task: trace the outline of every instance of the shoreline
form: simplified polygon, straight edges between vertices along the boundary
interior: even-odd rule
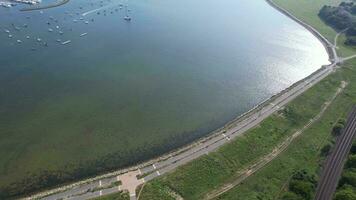
[[[338,59],[337,53],[332,43],[326,39],[323,35],[310,25],[303,21],[299,19],[285,9],[279,6],[272,0],[265,0],[271,7],[275,8],[275,9],[291,19],[296,22],[302,26],[314,35],[323,45],[327,52],[329,56],[329,60],[331,63],[331,64],[337,61]]]
[[[29,11],[40,10],[52,8],[58,7],[63,5],[69,2],[71,0],[61,0],[52,4],[46,5],[41,6],[41,5],[30,7],[32,6],[20,9],[20,11],[24,12]]]
[[[55,188],[36,193],[33,195],[21,199],[36,199],[63,192],[78,186],[85,185],[105,178],[109,178],[152,165],[157,162],[164,161],[188,151],[210,140],[216,139],[223,132],[234,127],[238,126],[238,124],[264,109],[265,108],[270,106],[271,102],[286,94],[297,87],[301,84],[319,73],[323,73],[320,77],[324,76],[324,71],[328,72],[328,67],[334,67],[338,62],[338,57],[335,49],[331,43],[320,33],[308,24],[302,21],[284,9],[279,6],[271,0],[265,0],[268,4],[306,29],[314,35],[323,45],[329,57],[330,64],[322,66],[311,74],[304,78],[294,83],[287,88],[268,98],[252,108],[228,122],[223,126],[194,141],[180,147],[172,150],[160,156],[142,162],[130,167],[104,173],[96,176],[72,183],[67,183]],[[317,82],[323,79],[323,77],[319,80]],[[245,130],[242,134],[245,134]]]

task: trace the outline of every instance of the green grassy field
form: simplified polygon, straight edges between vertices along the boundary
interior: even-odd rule
[[[93,200],[129,200],[130,198],[129,199],[129,194],[127,193],[121,193],[123,192],[119,193],[112,194],[105,196],[92,199]]]

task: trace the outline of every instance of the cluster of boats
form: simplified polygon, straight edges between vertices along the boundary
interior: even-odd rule
[[[40,0],[0,0],[0,5],[1,7],[10,8],[17,5],[18,4],[26,4],[33,5],[38,4],[42,1]]]
[[[39,37],[31,37],[27,35],[23,37],[22,35],[22,40],[15,37],[14,36],[16,35],[12,32],[21,31],[21,29],[24,29],[29,27],[26,23],[22,25],[16,25],[12,23],[10,28],[4,30],[5,33],[8,34],[8,38],[15,38],[16,39],[16,43],[20,44],[23,43],[23,40],[29,40],[31,39],[36,41],[37,43],[46,47],[48,46],[48,43],[41,38]],[[48,29],[47,29],[49,33],[56,33],[60,36],[64,34],[64,29],[58,24],[58,20],[51,16],[49,16],[49,20],[45,23],[48,25]],[[94,22],[94,17],[90,20],[85,20],[85,18],[83,18],[87,15],[85,13],[81,14],[78,12],[75,14],[71,14],[71,13],[67,11],[64,13],[72,17],[73,17],[78,14],[78,19],[73,19],[73,22],[76,23],[81,22],[85,24],[89,24],[91,22],[89,21]],[[118,11],[118,9],[123,9],[121,8],[125,7],[125,13],[124,20],[127,21],[131,21],[131,18],[129,14],[130,10],[128,9],[128,5],[119,4],[119,8],[116,8],[110,11],[111,14]],[[55,41],[60,44],[65,45],[71,43],[71,40],[63,40],[58,38]],[[105,14],[106,16],[106,7],[103,7],[98,9],[92,10],[96,12],[99,16],[101,12]],[[79,35],[79,37],[83,37],[87,35],[89,33],[85,32]],[[26,2],[28,0],[17,0],[20,1]],[[30,19],[29,15],[28,17],[27,15],[26,19]],[[44,13],[41,9],[40,14]],[[88,11],[87,13],[92,13],[92,11]],[[81,10],[84,7],[80,7]],[[70,31],[73,29],[69,29]],[[31,50],[35,50],[34,48]]]

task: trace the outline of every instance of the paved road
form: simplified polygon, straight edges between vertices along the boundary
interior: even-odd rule
[[[321,177],[320,181],[318,185],[315,200],[331,200],[336,189],[344,164],[345,159],[349,152],[352,145],[352,142],[356,134],[356,107],[354,107],[349,115],[347,123],[342,133],[337,140],[333,151],[326,161]]]

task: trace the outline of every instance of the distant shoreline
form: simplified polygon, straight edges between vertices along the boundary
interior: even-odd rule
[[[267,3],[274,8],[283,14],[296,22],[301,25],[314,35],[323,45],[327,52],[329,57],[329,61],[333,63],[338,57],[335,48],[333,48],[333,46],[323,35],[310,25],[305,22],[304,22],[296,17],[288,11],[285,9],[276,4],[273,0],[266,0]]]
[[[69,2],[71,0],[62,0],[58,1],[52,4],[46,5],[40,6],[42,5],[33,6],[32,8],[32,6],[20,9],[20,11],[29,11],[40,10],[52,8],[60,6],[65,4]]]

